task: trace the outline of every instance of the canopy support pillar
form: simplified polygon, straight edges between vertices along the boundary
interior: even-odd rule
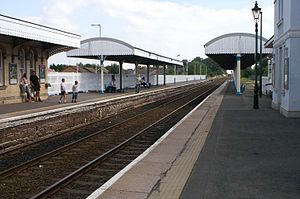
[[[103,77],[104,79],[103,74],[103,70],[105,57],[102,55],[99,56],[100,62],[100,94],[104,94],[104,84]],[[96,72],[97,74],[97,69]]]
[[[241,54],[238,53],[236,57],[237,64],[236,71],[236,91],[237,89],[236,95],[239,96],[241,95],[240,86],[241,88],[240,82],[241,66]]]
[[[120,90],[123,90],[123,61],[119,61],[119,74],[120,80],[119,78],[120,84]]]
[[[164,65],[163,68],[163,72],[164,80],[162,81],[164,81],[163,85],[166,85],[166,65]]]
[[[159,75],[159,67],[160,66],[156,65],[156,83],[157,87],[158,85],[159,80],[158,82]]]
[[[151,65],[147,64],[147,83],[150,83],[149,75],[150,73],[150,66]]]

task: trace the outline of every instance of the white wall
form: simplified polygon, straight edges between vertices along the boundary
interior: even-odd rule
[[[275,58],[274,56],[275,66],[275,70],[273,71],[275,78],[275,83],[273,91],[273,99],[272,104],[273,108],[279,109],[282,114],[288,117],[300,117],[300,89],[299,84],[300,78],[300,69],[299,65],[300,61],[300,17],[299,13],[300,5],[300,0],[275,0],[275,10],[274,45]],[[286,78],[288,81],[288,87],[284,87]],[[284,72],[285,66],[288,66],[288,72],[286,73]],[[279,9],[281,5],[282,9]]]
[[[76,80],[79,82],[78,87],[79,91],[83,92],[94,91],[100,91],[100,74],[88,73],[84,73],[62,72],[48,72],[48,80],[51,85],[48,89],[48,95],[56,95],[60,93],[60,85],[62,78],[64,78],[67,92],[72,92],[72,86]],[[203,80],[207,77],[204,75],[176,75],[178,76],[170,75],[166,75],[166,83],[168,84],[172,83],[199,80]],[[135,88],[135,75],[123,75],[123,88]],[[112,74],[104,74],[104,88],[110,84]],[[152,85],[156,85],[156,75],[150,75],[149,80]],[[162,85],[164,80],[163,75],[159,75],[158,80],[158,85]],[[120,88],[119,75],[115,75],[117,88]],[[145,80],[147,75],[142,75],[145,76]]]

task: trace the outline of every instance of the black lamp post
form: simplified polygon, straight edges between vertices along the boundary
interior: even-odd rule
[[[255,23],[255,31],[256,35],[255,40],[255,79],[254,94],[254,98],[253,109],[257,109],[259,108],[258,97],[258,89],[257,78],[258,74],[257,65],[257,55],[258,37],[258,25],[259,17],[261,9],[262,8],[258,8],[257,1],[255,2],[255,6],[256,7],[252,8],[252,11]]]
[[[262,95],[262,11],[260,11],[260,51],[259,66],[259,70],[260,76],[259,76],[260,78],[259,83],[260,81],[259,88],[259,96],[261,99]]]

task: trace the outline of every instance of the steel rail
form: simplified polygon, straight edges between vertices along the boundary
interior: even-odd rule
[[[39,164],[40,161],[43,161],[52,157],[58,154],[68,150],[71,147],[78,144],[83,142],[101,133],[109,130],[125,123],[129,123],[127,122],[135,118],[139,117],[144,114],[155,110],[165,106],[179,100],[183,98],[185,98],[185,96],[181,96],[180,98],[174,98],[166,103],[160,105],[155,108],[151,109],[139,114],[127,119],[127,120],[120,122],[122,123],[117,123],[104,129],[102,129],[85,137],[73,142],[63,146],[44,154],[37,157],[21,164],[1,172],[0,173],[0,178],[3,179],[7,178],[8,176],[13,175],[16,171],[17,170],[19,172],[25,169],[35,165]],[[182,95],[184,93],[189,92],[192,90],[198,89],[199,85],[183,92],[179,92],[179,95]],[[199,86],[201,87],[202,88],[203,88],[209,84],[204,84]]]
[[[201,94],[201,95],[194,98],[188,102],[174,110],[160,119],[154,123],[153,123],[128,139],[96,158],[80,168],[70,174],[62,179],[53,184],[42,191],[30,198],[32,199],[43,198],[49,196],[54,193],[68,184],[75,178],[81,175],[91,169],[95,167],[93,166],[98,163],[100,161],[102,161],[107,158],[112,154],[115,154],[116,151],[121,149],[122,148],[127,144],[142,134],[149,129],[156,125],[160,123],[167,118],[184,109],[189,105],[200,98],[208,96],[211,92],[213,90],[215,90],[215,85],[208,90]]]

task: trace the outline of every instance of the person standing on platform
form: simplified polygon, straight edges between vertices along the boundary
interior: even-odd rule
[[[31,75],[30,78],[31,85],[35,93],[35,101],[38,102],[38,101],[41,102],[43,101],[40,99],[40,84],[39,77],[37,76],[35,71],[33,70]]]
[[[116,93],[116,80],[114,75],[112,75],[111,86],[112,86],[111,93]]]
[[[63,102],[66,103],[66,92],[65,79],[63,78],[62,77],[62,81],[60,85],[61,91],[61,95],[59,100],[59,104],[62,103],[62,100],[63,98]]]
[[[140,89],[141,82],[141,78],[140,73],[136,78],[136,93],[139,93]]]
[[[75,83],[72,87],[72,93],[73,91],[72,96],[72,104],[73,102],[76,103],[77,102],[78,90],[78,81],[75,81]]]
[[[26,102],[31,102],[31,95],[28,85],[27,75],[28,74],[24,73],[21,80],[22,92],[25,92],[27,96]]]

